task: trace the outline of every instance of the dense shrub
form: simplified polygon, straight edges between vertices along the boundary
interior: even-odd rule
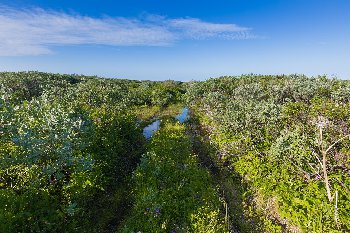
[[[218,161],[232,169],[232,176],[240,175],[257,200],[264,200],[256,204],[268,211],[265,215],[290,231],[315,232],[340,232],[349,231],[350,227],[349,208],[350,198],[349,185],[350,181],[349,164],[350,155],[349,124],[350,114],[349,109],[350,85],[349,81],[331,80],[324,77],[310,78],[295,75],[289,76],[268,76],[249,75],[238,77],[225,77],[192,83],[186,94],[187,103],[192,107],[210,133],[211,144],[218,149]],[[275,231],[271,229],[266,225],[266,231]]]
[[[0,205],[4,207],[0,211],[0,232],[109,232],[115,230],[127,211],[131,202],[129,179],[139,160],[145,144],[139,122],[133,113],[134,106],[155,105],[161,106],[178,101],[176,94],[180,89],[181,83],[144,82],[115,79],[105,79],[76,75],[65,75],[36,72],[23,72],[15,73],[5,72],[0,75]],[[163,102],[163,97],[161,93],[162,89],[171,91],[175,90],[175,96]],[[144,93],[155,93],[152,97]]]

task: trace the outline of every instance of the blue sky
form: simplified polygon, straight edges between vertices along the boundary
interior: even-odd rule
[[[199,80],[225,75],[237,75],[250,73],[263,74],[288,74],[301,73],[311,76],[324,74],[350,80],[350,1],[346,0],[225,0],[207,1],[179,0],[175,1],[153,0],[130,0],[126,1],[100,0],[81,1],[77,0],[44,1],[36,0],[1,0],[0,5],[0,71],[37,70],[58,73],[72,73],[120,78],[160,80],[172,79],[186,81],[194,79]]]

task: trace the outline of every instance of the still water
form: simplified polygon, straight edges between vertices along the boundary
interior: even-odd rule
[[[157,119],[149,125],[144,128],[143,130],[143,134],[146,139],[148,139],[152,137],[160,128],[160,121],[161,120]],[[181,114],[177,115],[175,118],[181,123],[182,123],[189,119],[189,109],[186,107],[185,106],[182,110]]]
[[[186,107],[185,106],[182,110],[182,113],[177,116],[176,117],[177,120],[181,123],[183,123],[189,119],[189,109]]]
[[[154,133],[158,131],[160,127],[160,120],[157,120],[153,122],[150,125],[146,126],[143,130],[143,134],[146,139],[147,139],[151,138],[154,134]]]

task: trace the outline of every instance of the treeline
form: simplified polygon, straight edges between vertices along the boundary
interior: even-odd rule
[[[76,75],[65,75],[36,72],[22,72],[18,73],[2,72],[0,76],[0,232],[108,232],[115,231],[131,205],[130,182],[132,172],[136,167],[144,150],[145,141],[143,137],[139,119],[134,114],[135,109],[156,106],[160,108],[179,101],[184,91],[182,83],[170,81],[160,82],[105,79]]]
[[[237,189],[244,189],[239,199],[244,210],[243,215],[237,216],[232,209],[231,214],[240,232],[348,232],[350,228],[350,145],[349,135],[350,117],[350,82],[323,77],[311,78],[296,75],[288,76],[270,76],[246,75],[239,77],[225,77],[210,79],[204,82],[192,82],[186,94],[187,102],[199,120],[199,124],[205,129],[212,148],[211,157],[227,175],[222,182],[226,183],[226,190],[234,196]],[[227,185],[236,179],[240,179],[240,188]],[[258,216],[259,221],[251,221],[250,216]]]

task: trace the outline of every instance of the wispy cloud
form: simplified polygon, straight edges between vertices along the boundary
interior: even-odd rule
[[[192,39],[190,40],[211,39],[247,39],[253,37],[249,28],[241,27],[234,24],[227,24],[206,22],[196,18],[176,18],[172,19],[155,15],[143,18],[133,19],[120,17],[116,18],[109,17],[97,18],[90,17],[40,9],[31,9],[27,10],[10,8],[5,6],[0,6],[0,56],[33,55],[48,54],[52,52],[52,46],[77,45],[86,45],[90,44],[118,46],[163,46],[173,44],[181,40]]]
[[[206,22],[200,20],[195,18],[185,18],[181,19],[172,19],[168,20],[168,26],[172,29],[178,29],[180,34],[185,37],[196,39],[217,38],[236,39],[243,39],[252,38],[252,35],[249,33],[250,29],[248,28],[238,26],[234,24],[222,24]]]

